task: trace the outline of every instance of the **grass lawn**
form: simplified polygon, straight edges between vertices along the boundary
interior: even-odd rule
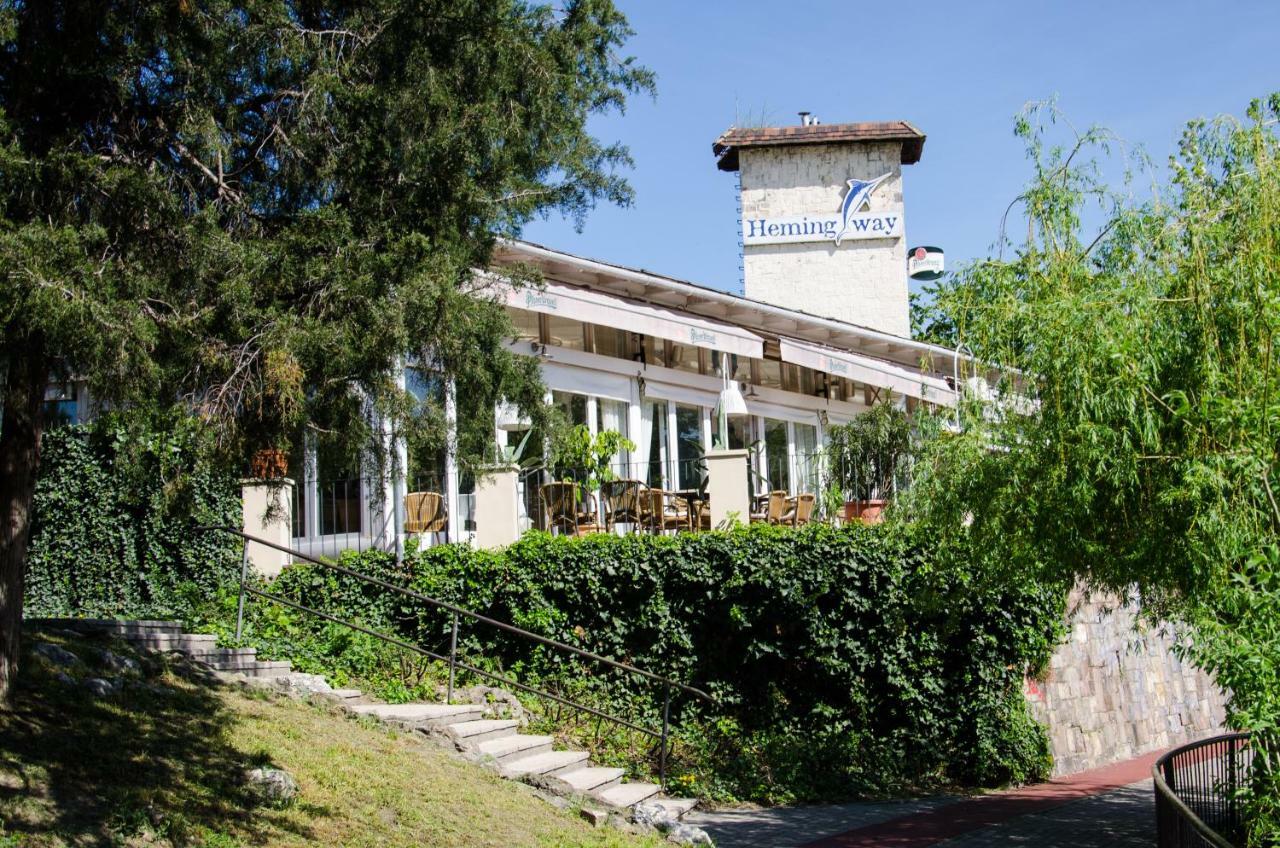
[[[353,719],[336,708],[201,684],[181,665],[170,666],[158,658],[143,658],[143,673],[118,692],[98,700],[81,685],[58,680],[56,666],[28,656],[12,712],[0,714],[0,847],[109,845],[204,846],[298,845],[577,848],[653,848],[663,843],[592,826],[475,765],[464,763],[410,734],[391,732],[370,721]],[[266,764],[290,771],[301,785],[298,801],[283,810],[254,805],[242,785],[245,768]],[[109,674],[96,667],[95,643],[28,633],[26,647],[38,640],[59,643],[86,661],[66,671],[78,680]]]

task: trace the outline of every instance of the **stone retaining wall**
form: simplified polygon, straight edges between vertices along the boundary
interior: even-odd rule
[[[1067,640],[1054,653],[1045,680],[1027,680],[1027,697],[1037,718],[1048,727],[1056,775],[1070,774],[1175,746],[1216,733],[1223,725],[1225,696],[1208,675],[1176,657],[1167,628],[1142,625],[1132,608],[1121,607],[1114,597],[1073,593]]]

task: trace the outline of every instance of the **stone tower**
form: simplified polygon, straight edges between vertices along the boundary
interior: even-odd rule
[[[910,336],[902,167],[920,160],[926,136],[906,121],[823,125],[804,112],[798,126],[728,130],[713,145],[720,170],[739,171],[741,190],[744,291],[746,297],[903,336]]]

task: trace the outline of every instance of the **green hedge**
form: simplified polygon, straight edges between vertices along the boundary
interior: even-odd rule
[[[879,528],[815,526],[798,530],[753,526],[729,531],[664,537],[599,535],[576,540],[532,534],[500,553],[449,545],[411,553],[401,565],[379,552],[346,556],[343,564],[511,623],[706,689],[719,698],[712,709],[684,697],[676,700],[686,766],[715,794],[771,801],[824,798],[952,783],[987,786],[1044,776],[1049,763],[1045,733],[1029,716],[1022,693],[1023,671],[1046,663],[1062,611],[1062,596],[1046,588],[985,585],[977,575],[931,563],[925,548]],[[316,567],[302,564],[285,570],[275,589],[302,601],[412,638],[438,651],[447,645],[449,619],[430,608]],[[589,667],[488,628],[463,624],[462,643],[468,655],[530,680],[550,681],[617,708],[656,712],[659,695],[625,676]],[[332,626],[315,630],[332,641]]]
[[[236,481],[209,459],[194,422],[179,420],[148,427],[110,415],[92,424],[54,428],[45,434],[33,511],[33,528],[29,545],[25,613],[29,616],[186,616],[205,599],[239,577],[238,545],[226,536],[192,533],[194,525],[241,523],[241,499]]]

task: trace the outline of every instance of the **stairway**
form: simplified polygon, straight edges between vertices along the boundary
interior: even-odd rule
[[[506,778],[532,783],[561,795],[599,804],[613,810],[626,811],[641,803],[658,804],[678,820],[698,803],[695,799],[665,797],[659,785],[640,782],[623,782],[624,769],[593,767],[586,752],[553,750],[553,737],[520,733],[518,721],[488,718],[490,708],[484,705],[411,703],[402,705],[353,703],[345,707],[351,712],[452,740],[456,747],[476,760],[491,764]]]
[[[430,735],[444,737],[469,758],[495,767],[504,778],[530,783],[561,796],[624,813],[643,803],[659,806],[676,821],[697,805],[696,799],[665,797],[657,784],[624,781],[624,769],[592,766],[587,752],[554,750],[552,737],[521,733],[519,721],[492,717],[489,705],[420,703],[400,704],[373,703],[357,689],[328,691],[349,712]],[[29,624],[87,635],[110,635],[124,640],[137,650],[178,651],[221,672],[257,678],[289,678],[292,669],[288,662],[258,660],[254,648],[218,648],[216,635],[185,633],[180,621],[51,619],[29,620]]]
[[[162,652],[173,651],[180,652],[221,672],[243,674],[250,677],[273,678],[287,675],[292,671],[289,662],[258,660],[255,648],[218,648],[216,636],[209,634],[186,634],[180,621],[171,621],[44,618],[28,622],[42,627],[68,630],[85,635],[109,635],[122,639],[136,649]]]

